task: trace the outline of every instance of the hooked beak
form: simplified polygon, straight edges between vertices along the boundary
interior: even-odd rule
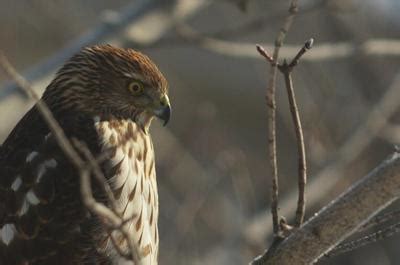
[[[154,111],[155,115],[156,116],[160,119],[164,121],[163,127],[164,126],[168,123],[171,115],[171,108],[169,100],[167,96],[165,95],[160,101],[160,107]]]

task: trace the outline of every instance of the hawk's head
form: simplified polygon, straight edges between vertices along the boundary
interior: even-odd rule
[[[168,89],[167,81],[154,63],[146,56],[139,52],[129,49],[117,48],[109,45],[86,48],[74,56],[61,68],[53,82],[49,86],[44,95],[44,99],[51,108],[56,108],[61,105],[98,116],[112,115],[123,118],[130,118],[146,127],[150,122],[153,116],[157,116],[166,124],[170,117],[170,104],[167,93]]]

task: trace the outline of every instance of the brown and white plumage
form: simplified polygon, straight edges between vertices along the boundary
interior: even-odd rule
[[[141,53],[128,49],[121,49],[106,45],[86,48],[70,59],[61,69],[46,90],[42,98],[49,108],[69,138],[75,138],[86,143],[92,153],[96,156],[107,150],[108,158],[101,165],[117,200],[118,211],[126,218],[135,217],[127,224],[143,258],[143,264],[157,264],[158,248],[158,199],[153,146],[148,129],[154,115],[167,122],[170,114],[166,80],[151,60]],[[0,264],[27,264],[31,265],[64,264],[118,264],[123,260],[115,248],[116,243],[122,251],[127,251],[126,243],[118,232],[108,233],[101,221],[84,207],[81,199],[79,183],[79,175],[60,149],[54,137],[35,106],[21,119],[0,148]],[[107,203],[101,188],[93,184],[94,194],[97,200]]]

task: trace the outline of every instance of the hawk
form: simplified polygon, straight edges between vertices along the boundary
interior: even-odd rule
[[[157,117],[167,123],[171,112],[167,81],[154,63],[145,55],[134,50],[118,48],[108,45],[102,45],[83,49],[66,62],[46,89],[42,97],[68,138],[74,138],[85,143],[94,156],[107,155],[100,165],[114,194],[117,211],[128,220],[127,224],[141,254],[142,264],[157,264],[159,238],[157,225],[158,215],[158,198],[153,145],[148,129],[153,118]],[[86,209],[81,199],[79,174],[61,150],[55,138],[37,108],[33,106],[18,123],[0,148],[0,265],[24,265],[127,264],[120,251],[128,251],[126,241],[117,231],[110,232],[99,218]],[[107,204],[104,189],[92,182],[95,199]]]

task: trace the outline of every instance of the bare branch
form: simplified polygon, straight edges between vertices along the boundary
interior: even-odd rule
[[[381,230],[358,239],[343,243],[334,248],[333,250],[326,254],[321,259],[321,260],[327,258],[339,255],[344,253],[349,252],[364,246],[370,244],[377,242],[377,241],[385,239],[394,235],[400,233],[400,223],[396,223]]]
[[[104,19],[93,29],[83,34],[78,38],[70,42],[59,52],[33,66],[31,69],[24,73],[24,76],[30,81],[39,79],[53,71],[61,65],[66,60],[83,47],[101,42],[107,37],[120,30],[126,27],[134,21],[138,20],[146,13],[155,8],[159,8],[162,4],[156,1],[137,0],[139,1],[134,1],[127,5],[122,7],[118,12],[114,12],[113,20],[108,18],[111,16],[104,16]],[[0,101],[12,93],[16,92],[19,86],[14,83],[7,83],[2,89],[0,93]]]
[[[377,226],[389,221],[400,218],[400,210],[396,210],[380,215],[376,216],[372,218],[364,225],[356,232],[366,231],[364,230],[370,229]]]
[[[297,65],[300,59],[306,52],[312,48],[314,41],[314,40],[315,39],[311,38],[305,42],[303,46],[293,59],[289,64],[289,67],[292,68]]]
[[[116,215],[120,218],[122,218],[122,216],[114,209],[117,209],[116,201],[113,193],[110,186],[99,165],[97,160],[95,159],[90,151],[85,144],[77,139],[73,138],[72,142],[76,148],[80,151],[88,162],[90,166],[91,171],[93,171],[95,177],[98,182],[105,192],[111,205],[111,209],[115,215]]]
[[[370,142],[384,129],[387,124],[387,120],[395,113],[400,103],[400,91],[398,88],[400,85],[400,71],[395,77],[389,87],[379,101],[373,108],[366,119],[355,131],[328,160],[331,161],[320,171],[316,175],[309,183],[307,188],[309,192],[307,198],[309,203],[320,201],[338,182],[346,178],[344,174],[344,169],[358,157],[361,152],[363,152]],[[245,232],[246,240],[250,242],[263,242],[267,236],[272,234],[271,214],[266,213],[252,220]],[[281,201],[281,208],[284,215],[290,215],[294,210],[294,206],[297,199],[293,192],[288,192],[288,196]],[[314,54],[315,51],[313,47],[313,51],[310,55]]]
[[[216,32],[208,33],[209,36],[213,38],[231,38],[239,36],[242,37],[247,35],[252,34],[265,28],[271,25],[275,21],[283,19],[288,15],[285,13],[280,13],[278,14],[264,14],[240,25],[230,28],[223,29]],[[307,4],[298,11],[299,16],[305,15],[319,10],[325,6],[327,0],[320,0],[314,1],[310,4]]]
[[[304,55],[307,50],[311,49],[313,42],[312,38],[305,43],[298,53],[293,59],[289,65],[285,60],[282,65],[278,65],[279,70],[283,73],[288,96],[289,103],[292,119],[294,125],[297,143],[298,155],[298,198],[295,222],[295,227],[300,227],[302,224],[304,219],[306,203],[305,205],[305,188],[307,180],[307,175],[306,156],[303,132],[298,107],[296,101],[294,89],[291,74],[294,68],[298,63],[302,55]]]
[[[256,44],[256,48],[257,50],[260,54],[261,55],[270,63],[272,64],[273,63],[273,59],[271,55],[269,55],[267,51],[262,46],[258,44]]]
[[[83,201],[87,208],[89,209],[103,220],[107,227],[112,230],[117,230],[123,234],[125,239],[126,240],[130,250],[130,255],[123,255],[127,256],[135,262],[135,264],[143,264],[140,260],[141,256],[137,245],[133,238],[129,233],[129,226],[125,226],[125,221],[112,210],[106,206],[98,202],[94,199],[92,189],[91,190],[90,172],[84,168],[80,168],[81,176],[81,182],[80,187]],[[79,141],[78,145],[80,149],[85,155],[89,159],[93,159],[90,153],[90,151],[84,143],[80,142]],[[114,245],[118,248],[118,245]],[[92,160],[91,164],[94,162]],[[102,180],[99,181],[103,182]]]
[[[298,196],[298,200],[296,214],[295,223],[295,227],[300,227],[303,222],[305,213],[305,187],[307,179],[306,166],[306,154],[305,150],[304,139],[300,117],[295,97],[292,79],[290,73],[285,73],[285,82],[287,90],[289,101],[290,110],[292,115],[292,119],[295,126],[296,137],[297,141],[298,157],[298,189],[299,187]]]
[[[399,153],[394,153],[391,157],[382,162],[379,166],[331,203],[316,214],[299,229],[294,231],[293,233],[271,252],[265,254],[256,260],[253,264],[309,264],[318,260],[322,255],[330,250],[368,221],[373,216],[386,207],[400,196],[400,157]]]
[[[0,65],[8,76],[18,84],[28,96],[37,101],[36,106],[39,112],[54,135],[59,146],[70,161],[80,174],[82,200],[87,208],[105,222],[108,227],[112,229],[117,229],[124,235],[129,247],[129,258],[133,260],[138,265],[142,264],[140,257],[141,257],[140,253],[133,238],[129,233],[128,226],[125,226],[126,221],[116,214],[116,210],[108,208],[108,207],[96,201],[93,196],[90,179],[92,169],[97,179],[105,186],[102,186],[111,200],[111,204],[115,205],[114,197],[109,193],[112,193],[97,163],[84,143],[79,142],[79,147],[90,163],[89,162],[90,169],[81,158],[78,153],[74,148],[71,143],[45,103],[44,103],[34,91],[28,82],[20,75],[17,72],[0,50]]]
[[[277,63],[279,56],[279,52],[287,33],[291,26],[295,15],[298,10],[297,5],[297,0],[292,0],[290,4],[289,15],[285,19],[283,25],[278,34],[275,41],[275,45],[270,70],[270,78],[268,83],[266,95],[267,105],[269,109],[268,116],[268,140],[270,164],[272,172],[272,183],[271,206],[274,233],[278,236],[280,231],[278,208],[278,192],[279,188],[278,179],[277,156],[276,145],[276,102],[275,98],[276,78],[278,69],[277,67]]]
[[[356,239],[349,241],[341,243],[329,252],[322,257],[321,260],[342,254],[348,252],[352,251],[359,248],[394,235],[400,232],[400,223],[396,223],[378,231]],[[398,211],[393,211],[380,215],[375,216],[357,230],[355,233],[355,235],[368,229],[372,229],[376,228],[386,222],[396,219],[400,216],[400,210],[396,210]]]
[[[335,42],[319,43],[318,46],[313,48],[313,52],[303,58],[302,60],[310,62],[330,61],[335,60],[346,59],[353,56],[359,55],[379,57],[400,57],[400,40],[396,39],[388,39],[372,38],[360,44],[355,44],[350,41],[346,42]],[[200,34],[191,29],[191,34],[182,34],[182,30],[179,34],[185,38],[186,38],[186,44],[193,44],[197,47],[218,54],[236,58],[259,59],[259,55],[254,53],[254,43],[224,40]],[[297,54],[298,50],[298,46],[294,44],[286,44],[285,47],[281,47],[280,56],[281,57],[291,58]],[[270,50],[274,49],[274,43],[260,43],[265,49]],[[185,32],[189,32],[188,26]]]
[[[6,57],[2,51],[0,51],[0,65],[8,76],[15,81],[18,86],[23,89],[26,94],[37,102],[36,106],[51,130],[55,137],[60,147],[67,156],[69,160],[73,163],[75,167],[80,168],[85,167],[80,159],[78,154],[72,146],[69,141],[65,135],[63,130],[53,116],[51,112],[44,102],[38,96],[27,81],[19,74],[9,62]]]

